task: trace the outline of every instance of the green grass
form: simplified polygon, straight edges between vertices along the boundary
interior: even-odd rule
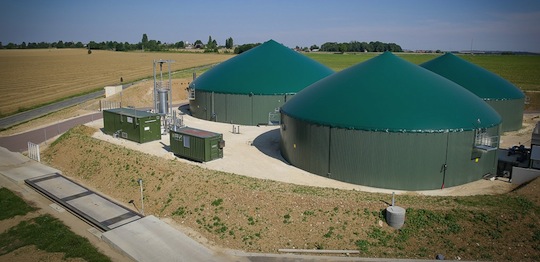
[[[110,261],[110,259],[101,253],[85,238],[75,234],[59,220],[49,215],[40,215],[40,216],[24,221],[4,232],[0,234],[0,256],[11,252],[25,246],[34,245],[39,249],[48,252],[59,252],[64,253],[64,258],[82,258],[87,261]],[[2,207],[2,212],[0,212],[0,220],[8,219],[19,215],[23,215],[36,209],[30,206],[12,192],[4,188],[0,188],[0,207]]]
[[[15,217],[16,216],[21,215],[21,216],[33,211],[37,208],[32,207],[25,202],[11,191],[5,188],[0,188],[0,207],[2,208],[2,212],[0,212],[0,220],[3,220]]]
[[[458,56],[506,79],[518,87],[524,90],[540,90],[540,56],[536,55],[458,55]],[[335,54],[329,53],[306,53],[307,56],[327,66],[336,71],[340,71],[349,67],[365,61],[380,54],[377,53]],[[441,55],[439,54],[424,54],[394,53],[398,56],[406,60],[415,64],[420,64],[429,61]]]
[[[459,56],[466,60],[484,68],[504,78],[524,90],[540,90],[540,56],[526,55],[478,55],[474,56],[466,55]]]
[[[38,249],[50,252],[63,252],[65,258],[71,258],[79,257],[89,261],[110,261],[110,259],[97,251],[95,247],[91,245],[87,239],[77,235],[72,232],[63,224],[57,219],[49,215],[42,215],[28,221],[24,221],[0,235],[0,255],[9,253],[19,248],[30,245],[35,245]]]

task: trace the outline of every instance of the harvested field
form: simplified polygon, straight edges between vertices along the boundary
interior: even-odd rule
[[[153,60],[164,59],[176,61],[170,65],[173,71],[222,62],[232,57],[231,55],[215,54],[183,53],[121,52],[94,50],[89,55],[86,49],[38,49],[34,50],[0,50],[0,91],[2,95],[0,99],[0,117],[53,101],[98,89],[108,85],[119,85],[121,77],[125,83],[153,76]]]

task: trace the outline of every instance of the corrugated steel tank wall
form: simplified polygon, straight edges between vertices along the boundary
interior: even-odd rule
[[[516,131],[522,128],[523,116],[524,109],[525,103],[525,98],[520,99],[500,100],[490,100],[486,101],[490,106],[494,108],[501,117],[503,121],[501,126],[503,132],[512,131]]]
[[[291,118],[286,115],[282,115],[281,142],[281,151],[284,158],[295,166],[311,173],[350,183],[381,188],[408,190],[425,190],[442,188],[444,175],[444,186],[449,187],[459,185],[480,179],[487,173],[496,173],[496,150],[482,154],[478,161],[472,158],[475,131],[440,133],[409,133],[381,132],[350,130],[317,125]],[[498,135],[499,131],[497,127],[487,130],[491,135]],[[443,169],[445,162],[447,166],[446,175]]]
[[[214,93],[195,90],[195,100],[190,100],[190,110],[193,116],[201,119],[219,122],[246,125],[268,124],[269,113],[273,112],[284,104],[286,99],[292,95],[257,95],[235,94],[230,94]],[[212,106],[215,116],[212,115]]]

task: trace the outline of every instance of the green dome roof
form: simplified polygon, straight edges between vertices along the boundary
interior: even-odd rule
[[[309,86],[297,94],[282,107],[282,113],[301,120],[328,126],[351,129],[393,132],[441,132],[470,130],[482,127],[491,127],[501,124],[501,119],[498,113],[477,96],[453,82],[445,78],[402,59],[389,52],[385,52],[381,55],[332,75]]]
[[[464,87],[484,100],[498,100],[519,99],[524,98],[524,93],[508,81],[497,75],[487,70],[450,53],[446,53],[446,54],[419,65],[446,78]]]
[[[220,64],[203,74],[189,85],[194,89],[203,91],[221,93],[240,94],[270,95],[296,93],[311,84],[325,77],[334,73],[331,69],[309,58],[278,43],[273,40],[269,40],[263,44],[226,61]]]

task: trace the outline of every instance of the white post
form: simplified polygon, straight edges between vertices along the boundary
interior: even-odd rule
[[[143,194],[143,184],[142,186],[143,180],[141,179],[138,180],[140,186],[141,202],[141,212],[144,217],[144,209]]]

